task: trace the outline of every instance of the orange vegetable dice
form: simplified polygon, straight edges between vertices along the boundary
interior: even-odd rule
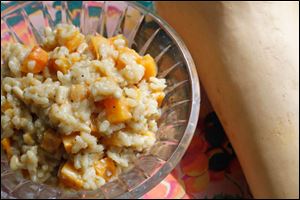
[[[65,135],[62,137],[62,141],[65,149],[67,153],[69,153],[70,155],[72,147],[75,140],[75,138],[79,133],[77,132],[75,132],[69,135]]]
[[[23,64],[21,67],[21,71],[27,73],[38,73],[42,71],[46,66],[48,62],[48,53],[40,47],[34,47],[29,54],[25,59]]]
[[[157,67],[155,62],[153,58],[148,54],[143,57],[138,59],[137,62],[138,63],[144,66],[145,70],[144,76],[143,78],[147,80],[151,77],[155,77],[157,74]]]
[[[66,41],[65,45],[69,50],[69,52],[74,52],[84,40],[84,36],[80,33],[78,33],[80,32],[76,33],[74,37],[73,37],[69,40]]]
[[[129,110],[128,106],[124,97],[123,97],[119,99],[112,98],[108,98],[102,101],[105,108],[107,118],[110,123],[120,123],[128,120],[131,119],[132,116]]]
[[[69,187],[76,189],[78,189],[82,188],[83,184],[83,180],[82,180],[80,171],[76,169],[70,161],[69,161],[64,164],[59,173],[59,177],[60,183],[61,183],[66,186]]]
[[[111,177],[113,177],[116,173],[116,167],[113,160],[107,157],[101,160],[95,162],[94,165],[95,170],[97,175],[102,177],[107,181],[109,181]]]
[[[105,44],[110,44],[109,40],[106,38],[100,35],[96,35],[98,36],[92,36],[90,42],[92,43],[90,43],[92,51],[96,57],[96,59],[99,59],[100,58],[100,54],[99,49],[100,45],[104,43]]]
[[[3,149],[6,153],[9,160],[12,156],[12,153],[11,142],[10,138],[5,138],[1,140],[1,144]]]
[[[163,92],[156,92],[158,93],[154,93],[156,99],[158,104],[158,107],[161,107],[163,101],[165,96],[165,93]]]
[[[62,58],[56,59],[51,59],[49,65],[49,70],[52,72],[57,73],[55,72],[60,71],[65,74],[70,69],[71,65],[70,61],[67,58],[63,57]]]
[[[117,59],[115,67],[119,70],[123,69],[126,65],[125,62],[124,63],[121,59]]]
[[[136,51],[127,47],[125,47],[119,50],[119,54],[118,58],[116,62],[116,68],[119,70],[123,69],[126,65],[125,60],[122,59],[122,55],[127,54],[127,56],[131,56],[136,60],[140,59],[141,57]]]
[[[111,146],[122,147],[122,143],[121,145],[117,136],[117,134],[113,134],[109,137],[105,137],[101,139],[101,144],[105,145],[106,146]]]
[[[52,130],[53,129],[47,129],[49,130],[45,131],[41,145],[42,148],[48,152],[53,153],[57,150],[62,142],[60,135],[59,135]]]
[[[67,47],[70,53],[75,51],[78,47],[84,40],[84,35],[79,32],[79,30],[77,30],[70,36],[66,38],[62,37],[63,31],[60,29],[57,30],[57,34],[56,36],[60,45],[63,46]],[[64,38],[63,40],[59,38]]]
[[[87,97],[87,89],[84,85],[78,84],[74,85],[72,85],[70,93],[70,96],[71,100],[76,101],[80,101]]]

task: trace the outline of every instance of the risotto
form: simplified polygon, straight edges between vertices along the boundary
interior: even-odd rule
[[[141,56],[132,49],[128,48],[126,38],[122,35],[106,38],[100,35],[83,35],[74,25],[60,24],[54,30],[46,27],[44,41],[40,46],[31,47],[16,43],[10,43],[2,47],[1,56],[1,145],[7,156],[12,170],[17,170],[32,181],[42,183],[53,183],[62,187],[80,189],[95,189],[116,177],[120,173],[130,167],[140,154],[146,151],[156,142],[155,134],[157,130],[157,122],[161,112],[160,106],[164,98],[165,79],[156,78],[157,72],[156,63],[150,55]]]

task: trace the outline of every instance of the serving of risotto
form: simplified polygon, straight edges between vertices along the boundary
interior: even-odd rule
[[[32,47],[16,43],[9,43],[2,47],[1,54],[1,145],[9,160],[10,168],[19,172],[34,182],[54,184],[64,188],[85,189],[96,189],[107,182],[116,178],[120,173],[129,169],[140,155],[148,150],[156,142],[157,122],[161,113],[160,107],[165,95],[164,90],[166,86],[166,80],[157,78],[157,69],[155,61],[149,54],[142,56],[128,47],[126,38],[122,35],[106,38],[97,34],[84,36],[75,26],[66,24],[58,24],[54,30],[48,27],[44,30],[45,36],[41,45]]]

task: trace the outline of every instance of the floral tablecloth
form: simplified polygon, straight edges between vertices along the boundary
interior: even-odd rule
[[[190,145],[187,151],[181,161],[171,173],[158,185],[145,195],[142,197],[145,199],[151,199],[156,198],[163,199],[173,199],[214,198],[237,198],[239,199],[252,198],[246,181],[238,160],[225,134],[217,130],[207,130],[206,125],[212,116],[215,117],[209,102],[205,94],[202,89],[202,94],[201,111],[197,129]]]
[[[221,148],[216,148],[207,152],[207,144],[203,136],[203,132],[198,129],[188,150],[182,160],[172,172],[158,185],[145,195],[143,197],[144,199],[163,198],[168,199],[181,198],[185,199],[202,198],[251,198],[251,195],[248,189],[247,183],[245,179],[238,161],[236,157],[232,159],[224,170],[216,171],[209,170],[209,160],[212,156],[209,152],[217,153],[221,151],[222,152]],[[217,165],[224,166],[223,160],[220,159],[219,163],[214,163]]]

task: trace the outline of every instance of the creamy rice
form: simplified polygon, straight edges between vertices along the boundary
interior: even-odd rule
[[[155,142],[155,133],[157,129],[157,122],[161,112],[160,105],[165,95],[163,91],[167,85],[165,79],[156,78],[157,69],[154,60],[150,55],[140,56],[133,50],[128,48],[126,38],[121,35],[110,38],[105,38],[99,35],[91,35],[85,36],[73,25],[60,24],[53,30],[47,26],[45,30],[45,37],[41,47],[30,47],[15,43],[10,43],[4,46],[1,55],[2,62],[1,71],[1,145],[10,161],[11,170],[21,170],[24,176],[36,182],[46,182],[55,178],[58,185],[62,187],[81,189],[95,189],[116,177],[121,172],[128,169],[139,155],[151,147]]]

